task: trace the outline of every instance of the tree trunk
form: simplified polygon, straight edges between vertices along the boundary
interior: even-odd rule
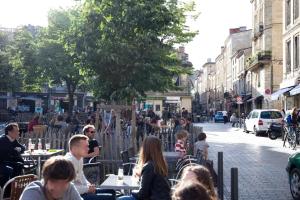
[[[68,94],[69,98],[69,102],[68,111],[69,116],[73,115],[72,114],[73,109],[74,105],[74,96],[75,88],[77,87],[70,85],[72,84],[68,81],[66,81],[67,85]]]

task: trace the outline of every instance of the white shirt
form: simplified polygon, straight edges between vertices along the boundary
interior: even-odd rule
[[[86,178],[83,172],[83,159],[82,157],[79,161],[75,156],[73,156],[71,152],[68,152],[65,156],[65,158],[71,161],[74,167],[76,175],[75,180],[74,178],[73,183],[80,194],[88,193],[89,185],[91,185]]]

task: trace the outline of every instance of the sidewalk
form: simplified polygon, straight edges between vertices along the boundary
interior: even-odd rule
[[[252,134],[243,133],[240,129],[230,127],[230,124],[210,124],[201,124],[208,136],[207,140],[210,146],[209,151],[209,157],[214,160],[214,165],[216,172],[218,164],[217,162],[218,152],[223,152],[224,160],[224,191],[225,199],[230,199],[230,175],[231,177],[230,171],[232,167],[237,167],[239,171],[239,199],[244,200],[292,200],[289,189],[288,178],[285,169],[287,162],[288,156],[295,151],[282,147],[282,140],[277,140],[273,141],[265,137],[257,137]]]

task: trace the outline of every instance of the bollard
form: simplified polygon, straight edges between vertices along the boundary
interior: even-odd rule
[[[223,177],[224,179],[223,174],[223,152],[218,152],[218,182],[217,180],[218,186],[218,195],[220,200],[224,200],[224,190],[223,183],[224,185],[223,180],[224,182]]]
[[[231,168],[231,200],[238,200],[238,168]]]

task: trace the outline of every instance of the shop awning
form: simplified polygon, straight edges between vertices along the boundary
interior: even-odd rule
[[[289,87],[280,89],[272,94],[271,96],[271,100],[278,100],[279,97],[285,93],[293,89],[295,86],[293,86]]]
[[[300,93],[300,85],[298,85],[293,89],[289,91],[291,92],[289,92],[291,96],[296,95]]]

